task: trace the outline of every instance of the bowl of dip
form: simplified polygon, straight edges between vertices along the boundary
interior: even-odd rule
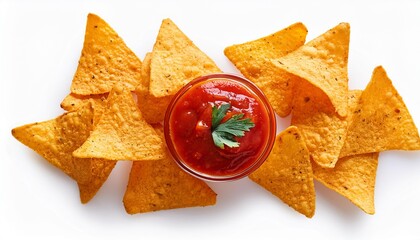
[[[227,181],[240,179],[248,175],[258,168],[267,158],[273,146],[276,133],[276,118],[272,108],[262,91],[250,81],[242,77],[231,74],[211,74],[194,79],[177,92],[168,106],[165,117],[164,126],[165,141],[174,160],[183,170],[200,179],[212,181]]]

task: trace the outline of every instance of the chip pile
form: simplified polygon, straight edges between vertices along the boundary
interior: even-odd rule
[[[87,203],[92,199],[107,179],[117,161],[132,161],[132,168],[123,201],[127,213],[131,214],[178,208],[215,205],[217,195],[205,182],[191,176],[179,168],[171,158],[165,146],[162,124],[167,106],[177,91],[194,78],[207,74],[222,72],[215,63],[204,53],[169,19],[163,20],[152,51],[146,54],[143,63],[106,22],[94,14],[89,14],[81,57],[68,94],[59,105],[67,112],[52,120],[25,125],[11,130],[15,138],[32,149],[77,182],[82,203]],[[374,71],[370,82],[365,90],[348,90],[347,62],[349,49],[350,25],[343,22],[305,45],[307,30],[303,23],[297,23],[270,35],[253,41],[227,47],[224,53],[245,76],[262,89],[278,115],[282,117],[292,115],[292,125],[278,135],[271,154],[264,164],[248,177],[308,218],[315,214],[315,191],[313,178],[317,180],[348,199],[368,214],[374,214],[374,191],[379,152],[389,150],[420,150],[420,140],[418,131],[404,103],[382,67],[377,67]]]
[[[269,99],[284,99],[279,106],[275,101],[273,106],[278,116],[286,116],[291,108],[291,126],[278,135],[271,155],[259,169],[250,175],[251,179],[272,193],[297,211],[311,218],[315,212],[315,193],[312,178],[316,179],[331,189],[344,196],[368,214],[374,214],[374,191],[379,152],[389,150],[420,150],[420,140],[418,131],[401,97],[393,86],[384,69],[380,66],[374,69],[371,80],[364,90],[348,90],[347,68],[350,34],[350,26],[346,23],[341,23],[314,39],[304,44],[301,40],[306,38],[306,29],[300,22],[271,35],[252,41],[225,48],[225,54],[246,77],[253,81],[264,90],[266,83],[260,79],[269,79],[271,86],[277,86],[284,91],[264,91]],[[297,49],[291,51],[289,44],[302,43]],[[281,56],[272,54],[273,48],[276,53],[287,52]],[[254,69],[270,69],[264,72],[259,72]]]
[[[180,169],[169,157],[162,134],[162,121],[167,106],[177,89],[185,83],[201,75],[213,72],[220,72],[219,68],[186,37],[170,19],[164,19],[153,50],[142,63],[117,34],[104,20],[93,14],[88,14],[85,39],[78,67],[71,85],[71,91],[60,104],[67,112],[53,120],[25,125],[12,130],[13,136],[21,142],[36,151],[52,164],[74,179],[79,186],[81,203],[87,203],[92,199],[108,177],[117,161],[133,161],[132,169],[123,202],[127,212],[131,214],[176,208],[215,205],[217,196],[206,183],[189,175]],[[187,68],[182,68],[182,64],[186,59],[199,59]],[[180,70],[168,69],[166,63],[179,62],[171,65]],[[136,94],[138,101],[132,96]]]

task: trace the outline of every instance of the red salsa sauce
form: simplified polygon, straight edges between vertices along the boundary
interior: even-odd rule
[[[226,79],[221,78],[217,79],[211,79],[194,84],[178,98],[172,107],[169,119],[169,135],[176,153],[185,166],[194,172],[198,172],[201,174],[215,176],[233,176],[238,174],[253,166],[269,143],[270,127],[272,127],[269,114],[261,99],[246,86],[242,83]],[[234,115],[243,113],[245,118],[250,118],[255,125],[241,137],[235,137],[235,141],[239,142],[239,147],[229,147],[225,145],[223,150],[215,145],[212,138],[212,107],[227,103],[231,105],[222,121],[222,123]]]

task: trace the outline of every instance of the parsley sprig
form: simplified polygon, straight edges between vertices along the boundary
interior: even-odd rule
[[[245,135],[245,131],[249,131],[255,125],[250,118],[242,119],[244,115],[243,113],[238,114],[234,115],[229,119],[221,124],[222,119],[226,116],[227,111],[230,107],[230,103],[223,104],[219,107],[213,105],[212,112],[212,136],[214,144],[223,150],[225,145],[231,148],[235,147],[239,147],[239,142],[236,141],[235,137],[242,137]]]

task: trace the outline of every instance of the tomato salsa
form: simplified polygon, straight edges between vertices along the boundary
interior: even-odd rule
[[[197,177],[208,180],[229,180],[238,179],[247,175],[260,166],[267,157],[273,145],[276,130],[275,117],[271,107],[262,93],[256,86],[246,79],[234,75],[222,74],[215,74],[201,77],[191,82],[179,91],[172,101],[168,108],[165,119],[165,136],[168,147],[174,159],[184,170]],[[212,123],[212,112],[224,104],[227,109],[220,123],[222,124],[235,116],[244,120],[252,122],[252,127],[245,131],[243,136],[231,136],[232,140],[238,143],[237,147],[221,146],[216,146],[212,134],[214,130]]]

